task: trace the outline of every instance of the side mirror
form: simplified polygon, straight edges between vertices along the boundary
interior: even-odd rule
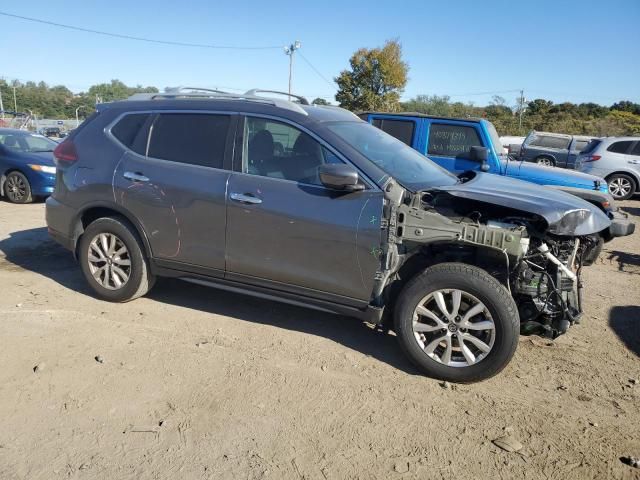
[[[364,185],[359,182],[358,172],[350,166],[343,164],[324,164],[318,167],[319,178],[323,185],[329,188],[349,192],[364,190]]]
[[[488,148],[480,146],[471,146],[469,152],[469,160],[481,163],[481,171],[485,172],[489,170],[489,165],[487,164],[488,154]]]

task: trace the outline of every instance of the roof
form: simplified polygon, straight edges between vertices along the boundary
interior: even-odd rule
[[[475,117],[469,117],[463,118],[432,115],[416,112],[391,112],[369,111],[364,111],[362,112],[358,112],[359,116],[372,114],[389,116],[410,117],[429,118],[447,120],[459,120],[475,122],[479,122],[486,119]]]
[[[276,108],[279,114],[285,117],[296,118],[305,117],[310,120],[319,122],[342,121],[361,121],[356,115],[349,111],[336,106],[306,105],[280,100],[274,102],[268,98],[253,99],[240,96],[218,96],[210,97],[204,96],[182,97],[172,98],[164,96],[153,98],[149,96],[143,97],[139,95],[126,100],[96,105],[97,110],[116,108],[122,110],[169,110],[173,109],[194,110],[215,110],[235,112],[239,110],[239,104],[242,105],[241,110],[246,113],[273,114]]]

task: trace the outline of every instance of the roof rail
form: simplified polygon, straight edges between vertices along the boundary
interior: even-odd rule
[[[292,97],[296,99],[303,105],[310,105],[309,101],[303,96],[292,94],[285,92],[273,90],[252,89],[244,93],[245,95],[254,96],[258,96],[255,94],[262,93],[269,93],[287,96],[288,97]]]
[[[288,95],[288,93],[254,89],[244,94],[235,94],[213,89],[200,88],[194,87],[179,87],[172,88],[160,93],[136,93],[128,98],[128,101],[184,98],[203,99],[234,100],[241,100],[250,101],[272,105],[281,108],[297,112],[307,116],[308,114],[299,104],[285,100],[259,96],[254,94],[261,92]],[[309,105],[308,101],[303,97],[293,96],[299,99],[301,105]]]

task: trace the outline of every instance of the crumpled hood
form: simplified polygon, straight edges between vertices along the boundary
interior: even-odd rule
[[[607,184],[604,179],[577,171],[539,165],[529,162],[509,160],[505,166],[505,171],[506,175],[516,177],[522,177],[528,181],[542,185],[558,185],[572,187],[584,188],[594,190],[595,182],[600,182],[603,186]]]
[[[449,186],[438,187],[431,190],[447,192],[452,196],[469,199],[502,206],[539,215],[545,219],[549,226],[549,232],[557,235],[576,236],[601,232],[610,226],[610,220],[601,210],[589,203],[573,195],[554,189],[515,179],[487,173],[475,172],[475,177],[467,182]]]

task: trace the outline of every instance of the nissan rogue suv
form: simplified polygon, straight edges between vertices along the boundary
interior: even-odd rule
[[[262,96],[268,92],[253,90],[241,95],[212,91],[178,89],[159,94],[142,94],[125,101],[97,105],[97,111],[55,149],[58,172],[55,191],[46,204],[49,235],[75,253],[87,282],[100,298],[120,303],[145,295],[160,275],[355,317],[394,329],[405,353],[428,376],[468,383],[487,378],[503,370],[514,354],[520,332],[557,337],[582,317],[580,270],[612,223],[602,211],[581,199],[561,191],[477,171],[451,174],[408,146],[341,108],[311,105],[301,96],[293,102]],[[470,161],[486,162],[487,150],[474,145],[469,152]]]

